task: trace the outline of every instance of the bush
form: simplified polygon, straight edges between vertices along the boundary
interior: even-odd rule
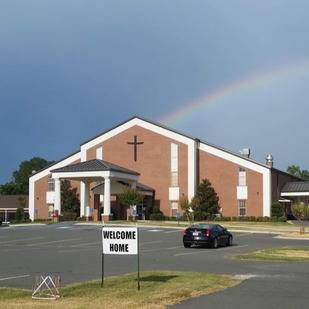
[[[276,202],[272,204],[271,209],[271,217],[278,217],[276,218],[283,217],[285,215],[284,210],[282,206],[279,202]]]
[[[246,222],[286,222],[287,220],[284,216],[278,217],[271,217],[273,218],[268,217],[264,217],[246,216],[242,216],[238,217],[218,217],[214,218],[214,221],[221,222],[227,221]]]
[[[61,218],[61,221],[76,221],[77,219],[77,213],[68,211],[64,211],[66,212],[63,212],[60,218]]]
[[[165,216],[159,213],[154,213],[150,215],[149,218],[151,220],[157,221],[161,221],[165,220]]]

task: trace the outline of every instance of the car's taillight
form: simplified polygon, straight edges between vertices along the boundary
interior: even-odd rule
[[[205,232],[205,236],[208,237],[210,236],[211,232],[210,230],[206,230]]]

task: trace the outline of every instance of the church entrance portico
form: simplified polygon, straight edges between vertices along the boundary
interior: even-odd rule
[[[120,181],[128,183],[130,186],[135,187],[139,177],[139,173],[102,160],[95,159],[93,160],[85,161],[80,163],[69,165],[51,171],[52,177],[55,181],[55,196],[54,209],[61,216],[61,180],[65,180],[81,181],[80,199],[80,215],[81,217],[90,215],[90,194],[91,190],[90,188],[91,184],[104,183],[103,196],[103,204],[104,208],[103,219],[105,221],[109,221],[111,217],[111,196],[116,189],[116,187]]]

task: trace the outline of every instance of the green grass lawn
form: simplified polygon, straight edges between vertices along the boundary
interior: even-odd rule
[[[299,248],[295,248],[285,247],[283,248],[269,249],[261,250],[249,253],[238,255],[233,258],[236,258],[242,260],[275,261],[287,262],[288,261],[309,261],[309,247]]]
[[[12,309],[48,308],[63,308],[67,309],[80,308],[147,308],[164,308],[168,305],[172,305],[189,298],[203,295],[222,290],[239,284],[241,281],[231,276],[202,273],[187,272],[165,271],[150,271],[141,273],[141,290],[137,292],[137,283],[136,274],[130,274],[105,278],[104,288],[101,288],[99,280],[69,285],[62,289],[62,297],[57,300],[44,301],[31,299],[31,291],[19,289],[3,288],[0,289],[0,308]]]

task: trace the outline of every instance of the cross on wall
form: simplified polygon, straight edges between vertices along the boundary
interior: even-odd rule
[[[134,160],[136,163],[137,159],[137,146],[140,145],[144,144],[144,142],[139,142],[137,141],[137,137],[135,134],[134,139],[134,141],[132,142],[127,142],[127,144],[135,146],[134,147]]]

